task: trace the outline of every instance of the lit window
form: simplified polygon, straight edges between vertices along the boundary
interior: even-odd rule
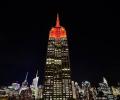
[[[61,70],[66,71],[71,70],[68,68],[65,68]]]

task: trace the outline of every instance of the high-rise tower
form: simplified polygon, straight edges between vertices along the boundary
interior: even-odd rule
[[[65,28],[60,25],[60,22],[59,17],[57,14],[57,18],[55,27],[52,27],[49,34],[48,47],[47,52],[46,63],[45,72],[44,89],[44,100],[69,100],[69,98],[72,98],[72,92],[71,77],[71,73],[69,57],[69,53],[67,40],[67,36]]]

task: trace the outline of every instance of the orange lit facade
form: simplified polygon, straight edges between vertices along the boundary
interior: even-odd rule
[[[59,16],[57,14],[56,26],[51,29],[50,31],[49,38],[56,38],[54,39],[66,38],[66,29],[65,31],[64,27],[60,26]]]
[[[61,38],[66,38],[66,32],[64,28],[62,27],[54,27],[50,30],[50,33],[49,37],[52,38],[56,38],[54,39]]]

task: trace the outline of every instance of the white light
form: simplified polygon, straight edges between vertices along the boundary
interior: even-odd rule
[[[67,71],[71,69],[64,68],[64,69],[61,70]]]

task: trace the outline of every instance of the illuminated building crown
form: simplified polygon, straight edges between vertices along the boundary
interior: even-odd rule
[[[49,38],[56,38],[54,39],[62,38],[66,38],[66,32],[64,28],[64,27],[61,26],[60,23],[59,15],[57,14],[56,24],[54,28],[53,26],[52,29],[51,28]]]

